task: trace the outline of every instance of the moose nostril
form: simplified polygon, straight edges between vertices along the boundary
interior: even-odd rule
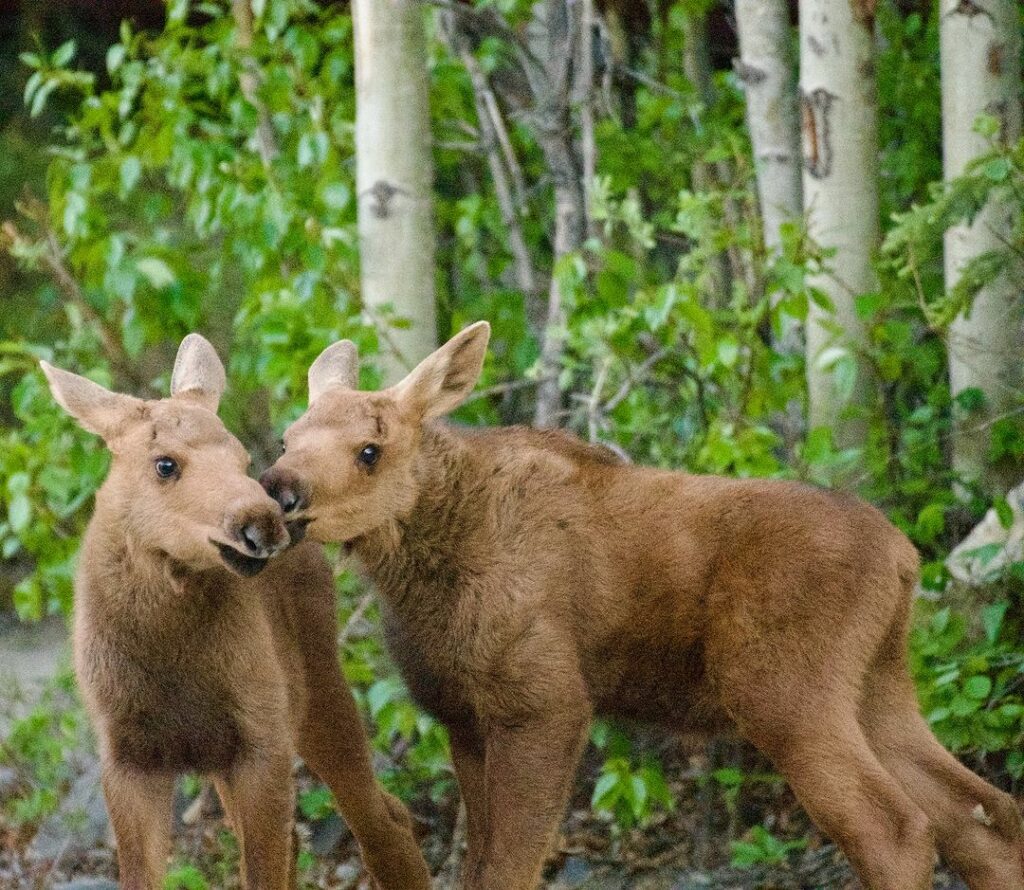
[[[264,536],[262,530],[256,525],[250,523],[242,528],[240,533],[242,540],[248,549],[254,553],[261,553],[264,548]]]
[[[294,511],[298,507],[299,499],[293,489],[285,487],[277,492],[277,499],[282,509],[286,514]]]

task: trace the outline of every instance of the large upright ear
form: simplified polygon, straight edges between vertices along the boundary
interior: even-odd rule
[[[396,399],[407,404],[424,419],[441,416],[458,407],[472,391],[481,372],[490,335],[490,325],[482,320],[466,328],[425,359],[404,379],[393,388]]]
[[[341,340],[326,348],[313,363],[308,372],[309,403],[312,404],[327,389],[334,387],[342,387],[348,389],[356,389],[358,385],[359,364],[358,349],[351,340]]]
[[[226,376],[224,367],[212,345],[200,334],[192,333],[184,338],[179,347],[171,378],[171,396],[188,399],[215,413],[218,408],[220,399],[226,387]]]
[[[40,364],[55,399],[84,429],[101,436],[108,443],[119,436],[133,419],[141,418],[143,401],[133,397],[112,392],[85,377],[60,369],[41,360]]]

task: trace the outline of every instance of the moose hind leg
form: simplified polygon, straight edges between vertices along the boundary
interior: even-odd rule
[[[803,720],[786,726],[757,723],[757,729],[747,732],[748,738],[773,760],[812,819],[843,848],[867,890],[931,890],[935,853],[930,820],[877,759],[862,732],[852,708],[834,707],[805,708]]]
[[[860,719],[874,751],[908,794],[932,819],[940,853],[950,867],[958,872],[972,890],[1024,890],[1024,836],[1020,813],[1013,798],[993,787],[965,767],[943,748],[920,715],[914,689],[902,657],[877,663],[869,673]]]

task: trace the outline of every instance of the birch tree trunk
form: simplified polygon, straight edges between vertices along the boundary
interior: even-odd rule
[[[435,238],[431,200],[433,182],[424,6],[416,0],[353,0],[356,90],[356,156],[362,300],[380,332],[382,367],[388,382],[399,378],[437,346],[435,291]],[[381,308],[390,306],[395,316],[409,322],[407,329],[391,326]]]
[[[736,68],[745,92],[748,124],[756,166],[756,178],[765,247],[770,255],[781,251],[781,226],[800,220],[803,210],[798,105],[794,63],[791,50],[789,13],[787,0],[735,0],[740,55]],[[801,325],[797,319],[783,315],[779,330],[774,332],[774,345],[778,351],[797,353],[802,347]],[[777,295],[772,295],[773,307],[777,302]]]
[[[553,265],[556,271],[561,259],[582,246],[585,235],[585,198],[583,189],[581,163],[574,142],[570,109],[573,41],[579,34],[579,17],[565,0],[547,0],[543,5],[543,29],[533,43],[542,46],[545,76],[535,82],[535,134],[554,185],[555,218],[553,246]],[[558,380],[564,351],[565,299],[554,270],[549,285],[547,317],[539,361],[541,377],[538,387],[534,423],[539,427],[558,426],[563,399]]]
[[[988,139],[972,131],[974,121],[983,113],[1001,119],[1000,139],[1011,143],[1021,135],[1019,12],[1013,0],[980,0],[976,3],[942,0],[940,25],[944,166],[946,180],[959,176],[968,162],[989,148]],[[986,399],[984,410],[958,416],[953,439],[953,466],[962,477],[994,490],[1004,490],[1018,479],[1006,478],[1013,469],[986,466],[991,420],[1019,401],[1024,348],[1021,283],[1004,274],[979,292],[968,314],[955,319],[948,334],[948,357],[951,391],[954,396],[972,387],[982,391]],[[970,226],[957,226],[945,233],[945,278],[947,290],[955,286],[965,263],[977,255],[1002,248],[1012,227],[1012,209],[990,201]]]
[[[873,389],[869,370],[861,356],[867,333],[855,310],[855,297],[878,288],[871,260],[879,242],[878,141],[873,39],[875,0],[800,0],[800,65],[804,169],[803,180],[804,208],[811,237],[819,244],[836,251],[829,261],[829,271],[812,283],[830,298],[831,312],[811,303],[807,318],[806,345],[810,427],[828,426],[840,448],[864,445]]]

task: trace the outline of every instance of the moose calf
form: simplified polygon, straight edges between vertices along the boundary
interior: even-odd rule
[[[427,890],[431,884],[404,808],[376,784],[363,727],[337,661],[333,578],[317,544],[297,546],[271,561],[290,541],[279,507],[246,473],[249,457],[215,415],[225,382],[224,368],[208,342],[194,333],[181,343],[171,382],[172,398],[147,401],[111,392],[84,378],[42,363],[56,400],[88,430],[101,436],[114,455],[109,477],[101,487],[80,555],[74,619],[74,661],[77,678],[98,734],[105,794],[117,842],[121,885],[130,890],[159,890],[169,851],[174,778],[184,771],[212,776],[240,845],[244,885],[255,890],[282,890],[295,880],[290,849],[293,808],[292,763],[296,750],[331,789],[362,850],[370,874],[387,890]]]
[[[291,519],[303,518],[315,539],[348,542],[379,588],[390,646],[416,699],[447,726],[468,818],[467,887],[473,890],[533,890],[567,800],[590,718],[595,714],[647,720],[677,731],[715,733],[734,728],[771,758],[815,821],[839,843],[870,890],[930,889],[935,847],[974,890],[1024,890],[1024,835],[1015,802],[968,771],[939,745],[919,713],[904,650],[918,558],[912,544],[875,509],[853,498],[789,482],[703,477],[626,465],[610,453],[560,432],[521,429],[455,430],[430,421],[456,407],[474,388],[484,357],[490,328],[481,322],[461,332],[390,390],[358,393],[355,347],[344,341],[326,349],[309,371],[310,409],[285,433],[286,452],[261,480]]]

